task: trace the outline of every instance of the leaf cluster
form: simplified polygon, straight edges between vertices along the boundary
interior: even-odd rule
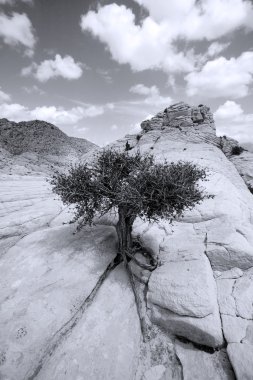
[[[208,196],[199,185],[199,180],[206,180],[206,171],[189,162],[165,163],[155,163],[153,156],[147,155],[142,156],[139,152],[131,154],[110,149],[104,151],[97,156],[95,162],[91,165],[86,163],[72,166],[67,174],[56,173],[51,180],[54,192],[59,195],[64,203],[75,205],[75,221],[78,220],[79,228],[87,224],[92,224],[95,215],[101,216],[115,208],[123,210],[126,217],[134,218],[138,216],[152,221],[162,218],[171,219],[182,214],[185,209],[191,209],[198,203]]]

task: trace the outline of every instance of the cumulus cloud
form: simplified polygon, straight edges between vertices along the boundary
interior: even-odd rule
[[[120,63],[129,63],[133,70],[139,71],[147,69],[155,69],[159,68],[166,71],[170,70],[175,72],[192,70],[193,66],[193,58],[190,53],[186,54],[180,52],[172,45],[171,36],[168,32],[168,23],[158,23],[150,17],[145,18],[140,26],[135,23],[135,17],[132,11],[124,6],[113,3],[99,8],[97,12],[91,11],[81,17],[81,27],[83,31],[88,30],[108,47],[114,60]]]
[[[253,81],[253,52],[243,52],[238,58],[225,59],[225,57],[220,57],[206,63],[200,71],[195,71],[186,75],[185,79],[187,82],[187,96],[201,95],[209,97],[220,97],[239,98],[248,95],[249,87]]]
[[[221,119],[226,120],[232,118],[237,117],[243,114],[243,110],[241,106],[242,105],[240,105],[234,101],[232,101],[228,100],[216,110],[214,116],[220,120]]]
[[[212,40],[216,39],[241,27],[249,28],[253,29],[252,21],[253,9],[251,1],[247,0],[206,0],[202,1],[188,0],[181,0],[176,2],[160,0],[134,0],[139,4],[143,6],[148,10],[150,15],[155,21],[160,23],[164,22],[170,25],[169,29],[170,33],[173,38],[182,37],[188,40],[201,40],[203,39]]]
[[[123,5],[119,6],[115,3],[99,7],[97,11],[90,11],[81,17],[81,27],[83,31],[88,31],[106,45],[110,52],[113,59],[122,64],[128,63],[133,70],[139,71],[147,69],[160,69],[167,72],[188,72],[192,71],[196,63],[197,58],[191,50],[179,52],[176,47],[177,40],[182,39],[189,41],[198,41],[206,39],[212,41],[239,28],[253,28],[252,20],[253,16],[253,6],[249,0],[207,0],[203,1],[183,0],[175,2],[160,0],[134,0],[139,4],[147,9],[149,14],[138,25],[132,10]],[[209,53],[216,55],[221,46],[214,44]]]
[[[242,142],[249,142],[253,143],[253,114],[245,113],[240,104],[239,104],[234,101],[228,100],[222,105],[218,107],[214,114],[214,118],[217,126],[217,131],[219,135],[226,135],[230,137],[234,138]]]
[[[11,100],[11,96],[3,91],[1,88],[1,85],[0,88],[0,104],[2,103],[9,102]]]
[[[50,60],[45,60],[39,64],[34,63],[31,65],[22,69],[21,74],[24,76],[33,76],[41,82],[45,82],[53,78],[61,77],[66,79],[71,80],[79,79],[83,74],[82,65],[80,62],[75,62],[72,56],[67,55],[62,58],[60,54],[56,54],[55,58]]]
[[[37,119],[44,120],[51,123],[58,125],[73,125],[85,118],[95,117],[104,113],[104,107],[100,106],[91,105],[86,107],[74,107],[70,109],[65,109],[64,107],[48,106],[44,106],[38,107],[31,109],[20,104],[15,103],[11,104],[4,103],[0,105],[0,111],[1,117],[7,118],[13,120],[17,122],[25,120],[25,121]]]
[[[11,46],[15,46],[22,45],[26,48],[27,55],[31,55],[33,51],[36,41],[31,21],[25,13],[21,14],[14,12],[9,16],[3,13],[0,13],[0,35],[5,43]]]
[[[169,106],[172,102],[172,98],[168,96],[162,96],[160,93],[159,89],[155,86],[148,87],[142,84],[138,84],[132,87],[128,90],[131,92],[146,97],[143,99],[141,99],[141,102],[150,105],[157,106],[161,106],[161,107],[165,105]]]

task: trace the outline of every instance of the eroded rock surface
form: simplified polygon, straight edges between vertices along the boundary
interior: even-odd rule
[[[208,170],[208,181],[201,184],[215,198],[206,200],[172,224],[167,221],[149,224],[139,219],[134,224],[133,234],[143,247],[159,259],[159,266],[151,273],[133,267],[142,301],[142,308],[149,331],[149,341],[143,342],[133,294],[123,267],[119,265],[109,274],[91,303],[85,303],[101,275],[116,254],[115,214],[105,216],[97,221],[100,225],[73,235],[75,226],[61,224],[71,219],[71,214],[51,193],[48,183],[34,170],[31,176],[2,175],[0,194],[2,200],[1,209],[0,267],[1,271],[1,325],[0,378],[6,380],[45,379],[56,380],[105,379],[154,380],[213,379],[217,380],[252,379],[253,315],[253,197],[228,155],[222,148],[221,139],[217,137],[211,111],[205,106],[191,107],[183,102],[167,108],[151,119],[142,123],[143,132],[139,135],[129,135],[110,146],[125,150],[127,141],[131,152],[153,153],[157,162],[190,161]]]
[[[166,222],[151,225],[137,220],[134,226],[134,234],[144,247],[160,259],[161,264],[149,277],[147,297],[150,319],[171,334],[182,336],[195,343],[220,349],[229,342],[228,332],[236,334],[241,336],[248,328],[245,322],[246,311],[250,324],[252,319],[250,307],[243,307],[239,299],[246,300],[248,306],[253,300],[253,293],[249,287],[248,277],[253,265],[253,197],[234,165],[223,153],[220,138],[216,137],[215,128],[210,110],[204,106],[192,108],[180,102],[158,114],[153,118],[142,123],[143,134],[135,141],[133,135],[113,145],[119,149],[124,149],[127,139],[133,151],[139,150],[143,153],[152,153],[157,162],[168,161],[175,162],[179,160],[195,162],[198,166],[206,168],[208,173],[208,181],[202,184],[208,193],[214,195],[213,199],[206,200],[171,225]],[[230,294],[235,280],[239,287],[233,290],[241,314],[224,315],[224,309],[234,307],[234,299]],[[236,355],[231,353],[229,357],[234,368],[239,366],[234,359]],[[225,318],[233,318],[229,328]],[[251,368],[249,367],[247,376],[252,376]],[[217,372],[214,378],[224,378]],[[223,291],[229,299],[224,302]],[[247,354],[244,367],[247,367]],[[225,284],[223,289],[219,283]],[[226,277],[232,276],[232,280]]]

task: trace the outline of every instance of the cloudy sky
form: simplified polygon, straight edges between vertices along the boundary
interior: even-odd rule
[[[219,134],[233,137],[242,142],[253,142],[253,0],[119,0],[115,1],[99,0],[0,0],[0,116],[15,121],[41,119],[53,123],[72,136],[83,137],[101,145],[138,130],[140,121],[174,103],[182,100],[194,105],[201,103],[209,105],[214,113]]]

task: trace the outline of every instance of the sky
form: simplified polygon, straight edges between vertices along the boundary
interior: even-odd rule
[[[115,1],[99,0],[0,0],[0,117],[15,121],[39,119],[55,124],[70,136],[85,138],[102,146],[131,133],[137,133],[140,129],[140,122],[176,102],[184,101],[192,105],[207,104],[214,114],[218,135],[226,135],[243,142],[253,142],[253,0],[119,0]]]

